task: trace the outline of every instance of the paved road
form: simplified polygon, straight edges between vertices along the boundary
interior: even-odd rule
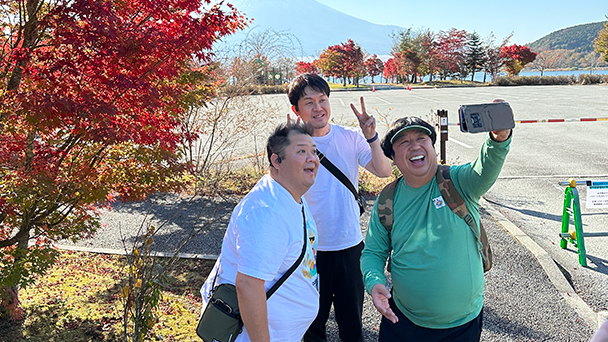
[[[586,240],[589,267],[580,267],[574,248],[560,249],[557,235],[560,231],[564,188],[557,183],[571,177],[578,179],[608,179],[608,121],[594,122],[520,124],[516,125],[511,151],[498,181],[485,197],[489,204],[528,236],[561,267],[578,295],[596,313],[608,310],[608,238],[590,238]],[[588,317],[581,317],[555,288],[533,255],[488,216],[484,216],[496,256],[496,266],[487,274],[486,308],[483,339],[487,341],[531,340],[536,341],[586,341],[592,334]],[[339,123],[354,123],[354,116],[348,107],[348,103],[358,103],[359,96],[364,96],[369,111],[376,114],[381,135],[387,128],[382,124],[400,116],[415,115],[428,119],[438,109],[448,109],[450,123],[457,122],[457,107],[462,104],[489,102],[496,97],[507,100],[513,108],[516,120],[561,118],[608,117],[608,86],[544,86],[422,89],[407,90],[349,91],[333,92],[330,98],[333,119]],[[152,210],[149,217],[170,219],[157,243],[171,246],[193,226],[203,227],[198,215],[201,208],[213,209],[216,205],[201,200],[188,204],[186,210],[178,213],[179,204],[171,197],[160,199],[161,205]],[[122,227],[125,234],[130,235],[140,223],[147,209],[145,204],[118,206],[117,210],[104,216],[104,226],[95,240],[80,243],[94,247],[117,248],[117,227]],[[451,126],[447,148],[448,163],[466,163],[476,157],[485,135],[460,133],[456,126]],[[217,254],[223,231],[222,224],[203,228],[202,235],[185,248],[186,253]],[[608,231],[608,209],[586,210],[586,187],[580,187],[584,230],[588,232]],[[366,328],[372,341],[379,318],[367,302]],[[289,105],[286,95],[265,95],[264,99],[288,111]],[[227,202],[222,209],[228,212],[234,202]]]

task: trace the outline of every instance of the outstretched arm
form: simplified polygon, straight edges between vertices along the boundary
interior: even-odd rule
[[[369,171],[379,177],[389,177],[392,173],[392,168],[389,159],[385,156],[384,156],[376,130],[376,121],[374,117],[367,114],[363,97],[360,97],[361,108],[361,112],[359,112],[354,104],[350,104],[352,110],[359,122],[359,124],[365,138],[368,140],[372,154],[372,160],[364,167]]]

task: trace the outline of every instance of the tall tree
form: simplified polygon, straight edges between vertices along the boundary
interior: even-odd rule
[[[347,42],[328,47],[327,49],[334,52],[337,57],[336,60],[336,64],[337,76],[343,78],[343,85],[346,86],[346,81],[352,77],[357,77],[363,67],[364,54],[360,46],[350,39]]]
[[[471,72],[471,81],[474,81],[475,71],[480,70],[484,63],[485,52],[481,38],[478,33],[474,31],[468,36],[468,40],[466,44],[466,65],[467,69]]]
[[[603,24],[605,25],[605,29],[599,32],[598,36],[594,41],[594,45],[595,51],[600,53],[603,57],[604,61],[608,62],[608,20],[607,22]],[[608,16],[605,17],[608,19]]]
[[[252,28],[247,33],[245,37],[238,46],[236,59],[242,64],[250,66],[245,71],[247,72],[246,79],[255,79],[258,84],[263,84],[276,83],[277,79],[276,77],[288,73],[294,69],[298,57],[304,55],[301,44],[298,38],[292,34],[285,31],[277,31],[273,29],[267,29],[260,31],[256,28]],[[278,79],[282,82],[282,78]]]
[[[451,77],[455,74],[460,73],[461,67],[465,61],[465,56],[464,52],[467,35],[466,31],[453,28],[449,31],[439,31],[438,48],[438,56],[441,78],[445,80],[447,77]]]
[[[383,75],[388,83],[390,79],[391,84],[396,79],[397,73],[397,67],[396,62],[394,58],[389,58],[384,64]]]
[[[503,39],[502,43],[500,45],[496,45],[495,41],[495,37],[493,33],[489,33],[491,34],[485,39],[485,53],[483,69],[484,71],[484,83],[486,80],[486,75],[489,73],[492,78],[496,76],[500,71],[503,65],[503,61],[501,57],[501,52],[503,47],[507,45],[509,41],[512,36],[512,34]]]
[[[501,51],[501,58],[503,58],[503,63],[506,69],[510,76],[517,76],[522,69],[529,63],[533,62],[537,55],[536,53],[531,51],[529,47],[521,45],[513,44],[515,45],[507,46],[503,47]]]
[[[371,76],[371,82],[374,83],[374,77],[382,74],[384,66],[384,64],[380,58],[379,59],[375,53],[374,55],[373,55],[369,58],[365,60],[364,64],[368,74]]]
[[[421,63],[419,69],[422,75],[429,75],[429,81],[432,82],[434,74],[438,71],[439,60],[438,59],[438,48],[439,44],[437,40],[437,35],[433,32],[429,30],[425,30],[422,35],[421,48]]]
[[[176,152],[181,141],[196,139],[195,135],[186,133],[180,121],[183,103],[179,100],[201,79],[186,77],[194,61],[207,62],[214,41],[243,27],[245,19],[229,5],[227,12],[222,6],[209,7],[209,0],[169,0],[158,2],[142,0],[121,1],[83,0],[16,0],[2,2],[3,48],[0,68],[1,90],[0,95],[0,237],[0,314],[6,313],[18,303],[16,288],[25,286],[33,280],[35,273],[42,273],[54,261],[52,243],[60,239],[76,240],[94,233],[99,224],[95,205],[108,205],[113,199],[128,200],[141,199],[152,193],[180,187],[182,174],[189,167],[180,161]]]
[[[338,50],[332,49],[328,47],[321,53],[318,59],[313,62],[318,69],[322,72],[325,77],[337,77],[340,75],[341,71],[339,63],[340,63],[340,53]]]
[[[540,76],[542,77],[545,71],[554,67],[555,61],[555,60],[549,53],[545,52],[540,52],[537,56],[533,62],[532,67],[534,69],[539,71],[540,72]]]

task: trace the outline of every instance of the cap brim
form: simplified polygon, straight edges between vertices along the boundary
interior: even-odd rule
[[[424,126],[420,125],[410,125],[401,129],[394,134],[390,140],[391,144],[394,143],[394,142],[399,135],[406,131],[413,130],[420,130],[427,134],[427,135],[431,136],[432,133],[431,133],[430,129]]]

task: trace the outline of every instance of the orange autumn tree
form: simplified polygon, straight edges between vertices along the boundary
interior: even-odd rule
[[[51,244],[62,239],[76,240],[92,235],[99,225],[96,208],[115,200],[140,200],[152,193],[180,188],[190,165],[181,161],[178,152],[179,144],[197,137],[185,130],[180,120],[184,95],[199,86],[197,78],[187,77],[193,65],[208,62],[213,41],[244,27],[245,20],[232,6],[211,6],[209,0],[167,0],[159,1],[137,0],[0,0],[0,14],[2,22],[2,45],[0,53],[0,316],[19,317],[17,289],[32,283],[35,274],[41,274],[53,263],[55,254]]]

